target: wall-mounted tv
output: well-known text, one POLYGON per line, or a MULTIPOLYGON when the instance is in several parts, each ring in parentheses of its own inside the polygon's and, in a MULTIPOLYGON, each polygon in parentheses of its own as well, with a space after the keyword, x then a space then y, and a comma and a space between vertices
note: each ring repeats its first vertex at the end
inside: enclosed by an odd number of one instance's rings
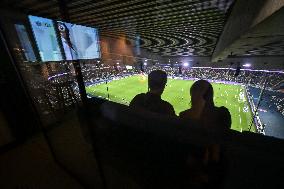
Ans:
POLYGON ((51 19, 43 18, 35 16, 30 15, 29 18, 33 32, 39 51, 40 57, 43 62, 48 61, 58 61, 62 60, 62 57, 57 39, 55 30, 53 22, 51 19))
POLYGON ((86 59, 93 59, 100 58, 100 50, 98 40, 98 33, 97 29, 89 27, 74 24, 63 22, 57 21, 57 25, 65 54, 67 60, 86 59))

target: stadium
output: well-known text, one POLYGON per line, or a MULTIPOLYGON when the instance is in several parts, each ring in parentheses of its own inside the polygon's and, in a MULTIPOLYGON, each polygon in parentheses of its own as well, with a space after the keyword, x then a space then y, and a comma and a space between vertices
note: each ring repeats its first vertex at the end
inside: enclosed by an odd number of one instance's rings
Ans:
POLYGON ((257 189, 278 188, 283 185, 284 167, 284 0, 97 0, 1 0, 0 5, 0 181, 0 188, 7 189, 63 188, 74 189, 214 189, 257 189))

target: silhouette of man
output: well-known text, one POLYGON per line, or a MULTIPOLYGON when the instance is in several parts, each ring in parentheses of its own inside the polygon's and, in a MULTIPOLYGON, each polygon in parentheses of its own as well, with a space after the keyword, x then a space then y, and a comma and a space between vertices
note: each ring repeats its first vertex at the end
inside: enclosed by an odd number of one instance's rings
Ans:
POLYGON ((140 108, 153 112, 170 115, 175 115, 175 112, 173 106, 169 103, 168 102, 161 99, 161 96, 163 92, 167 82, 167 73, 161 70, 153 70, 148 76, 148 92, 146 93, 142 93, 135 96, 130 103, 130 107, 140 108))

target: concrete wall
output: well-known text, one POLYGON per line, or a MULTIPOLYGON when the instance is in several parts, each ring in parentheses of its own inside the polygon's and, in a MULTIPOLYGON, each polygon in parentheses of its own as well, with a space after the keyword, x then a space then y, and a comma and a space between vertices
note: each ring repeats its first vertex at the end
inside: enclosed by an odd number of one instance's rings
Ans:
MULTIPOLYGON (((235 4, 229 17, 222 33, 217 44, 213 54, 212 59, 215 63, 219 59, 223 59, 227 57, 230 53, 234 54, 238 54, 237 49, 242 46, 238 45, 232 46, 236 44, 241 37, 244 36, 250 32, 251 33, 254 28, 265 20, 282 7, 284 6, 284 0, 238 0, 235 4), (231 47, 229 51, 227 50, 231 47)), ((252 47, 258 47, 257 43, 262 41, 266 44, 268 43, 266 37, 260 37, 251 44, 255 45, 252 47)), ((275 22, 278 27, 282 22, 275 22)), ((273 32, 269 32, 264 36, 268 35, 272 35, 273 32)), ((262 30, 266 32, 266 29, 262 30)), ((273 40, 274 38, 270 39, 273 40)))

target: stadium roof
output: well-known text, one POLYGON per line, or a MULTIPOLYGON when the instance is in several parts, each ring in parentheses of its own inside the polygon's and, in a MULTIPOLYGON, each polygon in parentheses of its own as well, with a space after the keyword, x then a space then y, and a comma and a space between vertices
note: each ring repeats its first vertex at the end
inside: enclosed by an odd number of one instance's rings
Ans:
MULTIPOLYGON (((257 2, 257 5, 262 5, 264 0, 253 1, 251 0, 243 0, 239 1, 231 0, 157 0, 153 1, 143 0, 106 0, 102 1, 86 0, 2 0, 0 5, 15 9, 30 14, 62 20, 59 7, 63 5, 70 15, 70 22, 99 28, 101 36, 108 36, 117 38, 126 36, 128 40, 133 42, 139 35, 140 39, 141 47, 155 53, 166 56, 207 56, 211 57, 215 51, 221 49, 217 45, 224 36, 224 27, 232 15, 233 9, 237 3, 247 3, 257 2)), ((252 32, 252 36, 247 36, 230 49, 228 44, 225 46, 228 51, 224 53, 222 58, 227 57, 231 50, 238 53, 236 55, 246 55, 250 56, 257 55, 284 55, 284 50, 283 46, 284 42, 283 36, 277 36, 273 38, 264 38, 267 36, 261 36, 262 43, 259 38, 254 40, 256 34, 252 32)), ((248 15, 244 14, 242 18, 246 19, 254 9, 250 9, 248 15)), ((236 15, 242 15, 243 7, 237 11, 236 15)), ((260 11, 261 7, 256 6, 255 9, 260 11)), ((277 6, 282 7, 281 2, 277 6)), ((243 29, 249 31, 249 27, 243 29)), ((218 55, 223 53, 217 51, 218 55)))

